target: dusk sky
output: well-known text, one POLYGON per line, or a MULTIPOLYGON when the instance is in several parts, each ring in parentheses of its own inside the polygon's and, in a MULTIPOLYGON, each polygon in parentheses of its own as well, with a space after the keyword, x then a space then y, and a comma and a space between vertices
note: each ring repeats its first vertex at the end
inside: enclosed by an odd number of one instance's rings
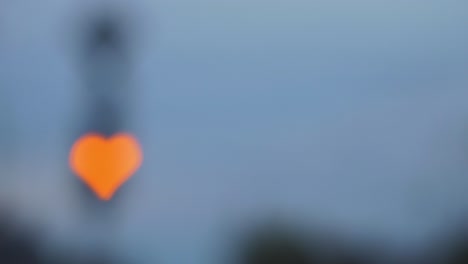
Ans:
MULTIPOLYGON (((422 245, 459 220, 460 214, 468 209, 468 197, 465 190, 468 183, 468 67, 468 2, 456 0, 285 0, 281 1, 251 0, 153 0, 121 1, 127 14, 134 19, 132 81, 130 89, 133 115, 130 131, 139 137, 145 154, 144 164, 122 194, 118 232, 112 241, 115 248, 145 264, 161 258, 163 263, 216 263, 217 248, 239 227, 275 213, 307 225, 311 223, 339 228, 357 237, 369 236, 402 248, 422 245)), ((26 220, 43 224, 51 243, 85 246, 96 239, 101 223, 81 221, 69 182, 71 175, 66 173, 70 136, 75 123, 82 119, 86 102, 80 99, 81 81, 72 42, 75 19, 92 13, 96 1, 53 0, 35 1, 0 1, 0 174, 0 203, 14 203, 26 220)))

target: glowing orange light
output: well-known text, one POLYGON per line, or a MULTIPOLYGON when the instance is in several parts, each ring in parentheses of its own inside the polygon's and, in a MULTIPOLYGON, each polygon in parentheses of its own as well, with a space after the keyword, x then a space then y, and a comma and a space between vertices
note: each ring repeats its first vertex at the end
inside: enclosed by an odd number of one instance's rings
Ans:
POLYGON ((77 175, 82 180, 91 188, 100 199, 105 200, 110 200, 114 194, 138 169, 142 165, 143 155, 140 146, 135 137, 129 134, 119 133, 107 139, 98 134, 87 134, 76 141, 70 152, 70 164, 71 168, 77 175))

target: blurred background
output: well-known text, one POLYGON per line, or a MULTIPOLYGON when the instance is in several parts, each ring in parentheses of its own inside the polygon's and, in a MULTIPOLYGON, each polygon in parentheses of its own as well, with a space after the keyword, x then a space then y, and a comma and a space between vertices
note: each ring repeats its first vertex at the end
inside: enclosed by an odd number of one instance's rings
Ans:
POLYGON ((78 263, 273 264, 430 263, 443 264, 468 263, 468 196, 465 189, 468 182, 468 34, 468 2, 453 0, 282 0, 192 1, 184 0, 80 1, 76 0, 0 1, 0 263, 78 263), (68 155, 74 140, 91 130, 110 135, 121 130, 136 135, 145 154, 142 167, 107 204, 99 201, 68 168, 68 155))

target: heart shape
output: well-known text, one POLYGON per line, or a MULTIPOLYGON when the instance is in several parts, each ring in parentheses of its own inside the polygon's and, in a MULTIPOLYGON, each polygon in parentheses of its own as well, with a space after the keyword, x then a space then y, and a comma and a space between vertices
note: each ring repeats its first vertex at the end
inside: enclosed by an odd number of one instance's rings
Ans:
POLYGON ((143 156, 140 146, 137 141, 131 134, 119 133, 107 139, 98 134, 88 134, 78 139, 73 146, 70 153, 70 165, 72 169, 95 193, 101 200, 110 200, 114 194, 138 169, 142 165, 143 156))

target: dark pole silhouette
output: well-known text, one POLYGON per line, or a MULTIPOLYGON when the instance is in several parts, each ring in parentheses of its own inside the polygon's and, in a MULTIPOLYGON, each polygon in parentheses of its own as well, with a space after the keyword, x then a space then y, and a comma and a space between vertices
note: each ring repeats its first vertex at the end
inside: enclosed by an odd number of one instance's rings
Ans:
MULTIPOLYGON (((107 137, 119 132, 126 132, 129 109, 129 90, 130 60, 128 40, 124 28, 121 23, 124 19, 111 12, 105 12, 92 19, 85 21, 84 38, 78 54, 79 70, 82 81, 81 99, 83 103, 79 110, 83 119, 78 122, 78 127, 73 136, 73 141, 88 133, 97 133, 107 137)), ((79 202, 84 202, 87 211, 91 209, 96 214, 102 215, 106 211, 112 211, 120 192, 119 190, 111 201, 102 202, 87 186, 74 176, 80 187, 79 202)))
POLYGON ((83 52, 82 66, 84 83, 90 106, 90 111, 85 129, 85 132, 98 132, 104 135, 109 136, 123 129, 125 125, 124 122, 124 111, 127 110, 125 103, 124 93, 128 90, 129 65, 127 49, 124 36, 118 23, 118 18, 110 15, 106 15, 97 20, 96 24, 91 27, 83 52))
MULTIPOLYGON (((84 30, 79 32, 83 38, 78 40, 78 70, 82 80, 80 90, 82 105, 78 105, 81 119, 74 125, 72 142, 89 133, 97 133, 103 136, 108 137, 119 132, 127 132, 129 105, 130 56, 129 47, 129 41, 122 23, 125 22, 124 18, 115 13, 110 9, 94 17, 86 17, 84 30)), ((115 239, 119 229, 119 204, 124 188, 119 189, 110 201, 103 201, 84 183, 73 174, 70 178, 73 183, 78 206, 77 210, 82 210, 82 223, 99 228, 97 232, 91 235, 99 246, 105 251, 109 243, 115 239)))

